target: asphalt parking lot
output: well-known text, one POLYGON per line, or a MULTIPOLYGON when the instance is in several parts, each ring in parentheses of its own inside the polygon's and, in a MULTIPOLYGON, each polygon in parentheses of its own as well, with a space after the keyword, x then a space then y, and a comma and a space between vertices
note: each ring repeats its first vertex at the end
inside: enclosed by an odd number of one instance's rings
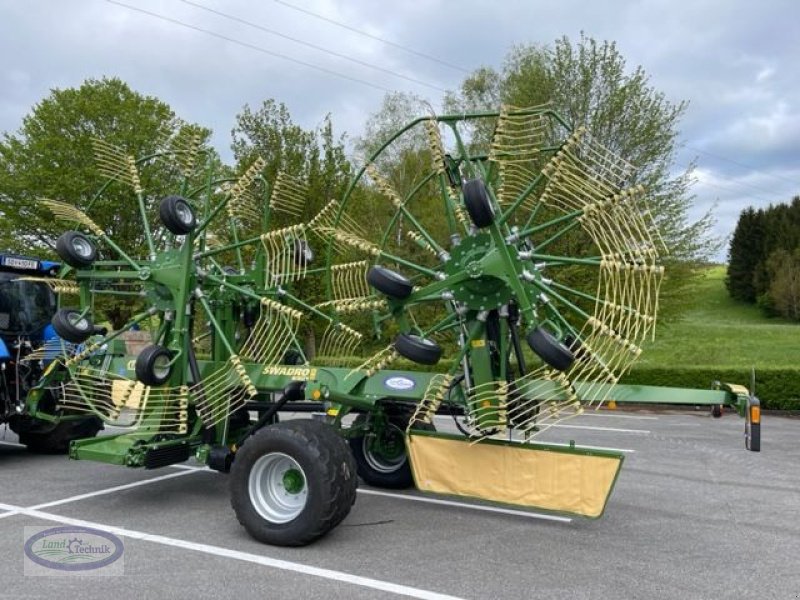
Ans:
POLYGON ((78 597, 82 598, 378 598, 403 596, 421 598, 761 598, 798 600, 800 591, 800 420, 771 416, 763 417, 761 454, 744 450, 743 421, 733 414, 712 420, 707 413, 605 411, 583 415, 545 433, 542 440, 623 449, 627 458, 604 516, 597 520, 558 518, 543 513, 524 513, 449 501, 430 502, 413 491, 397 493, 361 487, 356 505, 344 523, 322 540, 305 548, 279 548, 262 545, 249 538, 230 509, 226 476, 190 464, 148 471, 29 454, 9 431, 0 434, 0 598, 78 597), (112 531, 124 541, 124 575, 109 577, 23 576, 23 526, 56 526, 60 524, 85 526, 112 531))

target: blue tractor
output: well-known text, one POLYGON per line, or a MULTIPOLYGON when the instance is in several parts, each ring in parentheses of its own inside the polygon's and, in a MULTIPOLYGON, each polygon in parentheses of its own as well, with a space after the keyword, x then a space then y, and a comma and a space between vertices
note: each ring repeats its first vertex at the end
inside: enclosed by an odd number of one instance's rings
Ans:
POLYGON ((59 387, 45 389, 39 398, 36 407, 36 416, 32 415, 26 402, 29 390, 37 384, 45 369, 62 353, 65 346, 51 325, 51 320, 57 309, 57 297, 49 284, 40 278, 55 277, 60 269, 59 263, 12 254, 0 254, 0 425, 6 424, 18 435, 20 442, 34 452, 65 453, 72 439, 92 437, 102 428, 102 422, 95 416, 70 413, 59 406, 59 387))

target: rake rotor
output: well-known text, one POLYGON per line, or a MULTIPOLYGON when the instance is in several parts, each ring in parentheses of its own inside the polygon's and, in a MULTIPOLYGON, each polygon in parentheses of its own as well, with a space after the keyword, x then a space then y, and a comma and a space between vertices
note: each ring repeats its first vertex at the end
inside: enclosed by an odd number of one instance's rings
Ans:
MULTIPOLYGON (((305 277, 309 257, 297 254, 307 246, 302 224, 271 231, 267 230, 271 210, 295 215, 302 211, 301 185, 281 174, 270 196, 261 174, 265 164, 259 157, 238 179, 215 178, 213 173, 198 168, 202 152, 197 135, 178 135, 172 142, 170 151, 160 158, 174 157, 184 178, 182 190, 196 190, 183 197, 173 196, 161 200, 160 211, 163 243, 157 241, 145 219, 143 224, 149 256, 137 259, 137 251, 123 251, 85 212, 64 202, 45 200, 57 219, 76 225, 87 233, 69 232, 59 242, 59 250, 73 274, 46 282, 60 291, 79 295, 81 307, 62 311, 62 338, 80 340, 79 350, 65 348, 60 360, 67 373, 60 402, 71 410, 92 413, 111 425, 162 434, 186 434, 195 414, 206 429, 218 426, 257 394, 243 361, 278 365, 290 348, 302 350, 297 331, 303 312, 288 305, 292 296, 284 287, 305 277), (152 344, 139 355, 134 373, 111 373, 90 363, 127 331, 141 328, 151 331, 152 344), (147 301, 151 306, 116 331, 104 336, 93 326, 95 298, 105 295, 126 296, 147 301), (259 312, 242 337, 231 315, 259 312), (197 356, 210 352, 217 366, 202 374, 197 368, 197 356), (95 246, 103 246, 114 260, 97 261, 95 246), (245 252, 253 267, 245 268, 245 252), (256 236, 244 237, 255 229, 256 236), (240 268, 229 267, 231 260, 240 268)), ((150 157, 137 161, 115 146, 96 140, 97 170, 111 181, 132 188, 142 210, 150 200, 142 188, 138 172, 149 165, 150 157)))
POLYGON ((366 277, 371 286, 346 299, 340 271, 329 269, 329 299, 320 305, 343 322, 360 312, 372 312, 376 335, 387 333, 396 340, 365 359, 359 368, 369 375, 389 366, 398 355, 417 362, 437 362, 439 356, 450 356, 445 393, 435 385, 418 406, 418 417, 429 423, 430 408, 442 399, 463 407, 465 428, 473 439, 490 438, 513 429, 529 436, 590 407, 600 406, 615 384, 639 356, 642 341, 654 333, 663 268, 657 262, 664 248, 646 205, 645 190, 633 184, 636 168, 598 143, 585 129, 578 129, 559 141, 553 137, 569 128, 547 107, 522 108, 505 106, 495 118, 495 132, 486 155, 473 155, 463 146, 459 127, 472 117, 436 117, 417 120, 424 129, 431 171, 408 182, 406 192, 393 187, 379 167, 380 155, 372 156, 361 173, 377 204, 370 213, 386 216, 379 231, 356 225, 364 212, 352 197, 346 197, 324 229, 330 263, 343 252, 372 266, 366 277), (449 128, 456 147, 446 150, 440 128, 449 128))

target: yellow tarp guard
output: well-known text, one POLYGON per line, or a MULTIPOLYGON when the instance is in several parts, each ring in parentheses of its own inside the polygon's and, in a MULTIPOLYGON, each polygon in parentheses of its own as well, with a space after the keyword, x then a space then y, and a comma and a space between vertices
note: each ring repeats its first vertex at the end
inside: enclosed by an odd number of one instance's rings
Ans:
POLYGON ((416 485, 421 491, 462 496, 527 507, 570 513, 588 517, 599 517, 602 513, 621 464, 621 457, 593 456, 550 450, 541 450, 515 443, 504 444, 484 443, 471 444, 468 440, 444 438, 410 434, 405 438, 416 485))

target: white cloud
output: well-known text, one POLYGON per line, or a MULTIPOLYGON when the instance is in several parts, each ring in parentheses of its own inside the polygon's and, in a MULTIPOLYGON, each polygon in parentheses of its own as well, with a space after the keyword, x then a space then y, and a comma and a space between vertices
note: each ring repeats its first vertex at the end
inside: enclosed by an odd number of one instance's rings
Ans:
POLYGON ((756 76, 756 82, 760 83, 765 81, 771 78, 775 73, 775 69, 770 66, 766 66, 759 70, 756 76))
MULTIPOLYGON (((736 175, 724 175, 710 166, 715 161, 700 158, 700 165, 694 172, 694 183, 691 190, 697 198, 691 215, 697 219, 710 209, 716 220, 714 232, 717 237, 726 238, 732 233, 741 212, 747 207, 764 208, 771 204, 785 203, 800 194, 800 164, 791 169, 782 168, 759 170, 752 170, 736 175)), ((723 247, 716 260, 724 260, 728 249, 723 247)))

